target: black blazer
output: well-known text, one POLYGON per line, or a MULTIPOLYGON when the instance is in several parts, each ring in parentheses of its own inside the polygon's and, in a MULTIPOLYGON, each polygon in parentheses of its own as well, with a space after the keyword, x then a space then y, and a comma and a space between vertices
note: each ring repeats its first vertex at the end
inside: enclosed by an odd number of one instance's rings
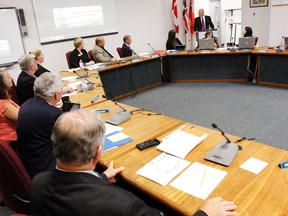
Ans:
POLYGON ((25 102, 20 108, 18 118, 17 131, 18 141, 17 139, 18 147, 18 153, 27 171, 31 178, 40 172, 55 169, 55 159, 53 155, 50 136, 51 136, 53 127, 56 120, 63 112, 57 108, 53 106, 48 104, 48 102, 43 99, 39 97, 35 96, 35 97, 25 102))
POLYGON ((17 81, 17 87, 16 85, 17 92, 20 102, 20 104, 22 104, 29 99, 34 97, 34 93, 33 88, 34 82, 36 78, 33 77, 27 74, 26 72, 22 71, 19 75, 17 81))
POLYGON ((85 63, 92 61, 91 60, 86 50, 84 49, 81 50, 82 54, 81 56, 79 52, 76 48, 71 52, 70 57, 70 61, 72 68, 76 68, 79 67, 79 62, 81 58, 84 64, 85 63))
POLYGON ((183 45, 179 39, 177 37, 175 43, 173 43, 167 39, 166 44, 166 50, 171 50, 176 49, 176 46, 179 45, 183 45))
POLYGON ((131 56, 132 56, 132 51, 124 42, 121 49, 122 51, 122 53, 124 57, 131 56))
POLYGON ((37 64, 38 68, 36 72, 35 71, 35 76, 38 77, 44 73, 46 72, 50 72, 50 71, 42 66, 43 65, 37 64))
MULTIPOLYGON (((197 31, 202 30, 202 23, 200 17, 196 17, 195 19, 194 30, 197 31)), ((210 16, 205 16, 205 21, 206 29, 210 29, 208 28, 214 29, 214 24, 213 24, 210 16)))
POLYGON ((120 216, 138 216, 142 215, 151 216, 160 216, 160 211, 149 207, 141 200, 129 192, 91 174, 85 173, 65 172, 57 170, 51 172, 45 172, 41 173, 34 178, 31 187, 31 195, 32 211, 34 216, 52 216, 69 216, 73 215, 82 216, 92 216, 99 215, 103 216, 107 215, 120 216))

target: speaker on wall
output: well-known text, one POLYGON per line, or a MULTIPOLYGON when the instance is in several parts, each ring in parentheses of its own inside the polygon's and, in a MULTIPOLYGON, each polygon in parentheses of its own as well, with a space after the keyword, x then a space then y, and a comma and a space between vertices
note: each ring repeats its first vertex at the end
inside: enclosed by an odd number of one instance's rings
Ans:
POLYGON ((20 25, 20 29, 21 29, 22 36, 28 36, 28 32, 25 18, 24 11, 23 9, 18 9, 17 12, 18 12, 18 16, 20 25))

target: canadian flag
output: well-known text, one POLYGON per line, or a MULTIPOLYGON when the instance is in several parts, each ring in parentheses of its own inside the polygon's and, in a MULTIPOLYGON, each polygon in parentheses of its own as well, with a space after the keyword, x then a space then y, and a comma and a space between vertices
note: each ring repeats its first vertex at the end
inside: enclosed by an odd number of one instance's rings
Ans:
POLYGON ((194 15, 194 11, 193 0, 190 0, 189 8, 189 12, 190 26, 190 31, 192 35, 193 35, 195 31, 194 30, 195 19, 194 15))
POLYGON ((188 17, 188 9, 186 4, 186 0, 183 0, 183 18, 185 31, 185 35, 189 30, 188 17))
POLYGON ((173 22, 175 29, 176 33, 179 33, 179 29, 178 18, 178 12, 177 7, 176 0, 172 0, 172 11, 171 9, 173 22))

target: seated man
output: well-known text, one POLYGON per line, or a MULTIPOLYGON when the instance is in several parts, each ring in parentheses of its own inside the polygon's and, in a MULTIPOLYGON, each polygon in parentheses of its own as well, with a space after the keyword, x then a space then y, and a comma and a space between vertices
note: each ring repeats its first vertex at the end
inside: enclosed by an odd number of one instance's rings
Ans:
POLYGON ((124 42, 121 49, 123 56, 126 57, 134 55, 137 56, 136 52, 132 49, 130 45, 131 45, 132 40, 130 35, 125 35, 123 38, 123 42, 124 42))
POLYGON ((105 42, 104 38, 100 36, 95 39, 95 45, 92 51, 93 57, 96 62, 96 63, 103 62, 110 62, 114 63, 118 61, 118 60, 111 55, 104 47, 105 46, 105 42))
MULTIPOLYGON (((78 216, 111 215, 115 216, 120 215, 132 216, 143 215, 149 216, 150 215, 165 215, 160 211, 149 207, 141 200, 134 195, 110 183, 115 181, 114 176, 125 168, 123 167, 113 169, 113 160, 102 176, 93 171, 102 154, 103 145, 105 130, 104 124, 96 112, 87 110, 75 110, 68 113, 62 114, 56 122, 51 136, 53 149, 54 154, 57 160, 57 166, 55 171, 44 172, 38 175, 33 179, 31 187, 31 195, 32 211, 34 216, 42 215, 76 215, 78 216)), ((208 216, 228 215, 233 216, 238 214, 232 211, 238 207, 232 202, 225 201, 220 198, 212 198, 204 203, 199 211, 194 215, 201 216, 208 216)))
POLYGON ((17 129, 18 143, 18 153, 27 171, 31 178, 40 172, 55 169, 55 159, 53 155, 50 136, 55 122, 62 113, 62 111, 55 107, 62 97, 62 80, 60 76, 53 73, 45 72, 34 81, 34 98, 28 100, 21 106, 19 112, 17 129))

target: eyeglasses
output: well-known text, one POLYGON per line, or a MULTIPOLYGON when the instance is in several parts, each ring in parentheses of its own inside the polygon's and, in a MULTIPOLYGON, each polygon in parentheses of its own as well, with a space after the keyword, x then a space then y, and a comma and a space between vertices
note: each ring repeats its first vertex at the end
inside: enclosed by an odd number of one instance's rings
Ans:
POLYGON ((170 161, 165 160, 167 154, 165 153, 161 158, 156 161, 152 162, 151 165, 155 170, 163 174, 166 174, 170 172, 179 166, 179 158, 177 157, 172 157, 168 160, 170 161))

